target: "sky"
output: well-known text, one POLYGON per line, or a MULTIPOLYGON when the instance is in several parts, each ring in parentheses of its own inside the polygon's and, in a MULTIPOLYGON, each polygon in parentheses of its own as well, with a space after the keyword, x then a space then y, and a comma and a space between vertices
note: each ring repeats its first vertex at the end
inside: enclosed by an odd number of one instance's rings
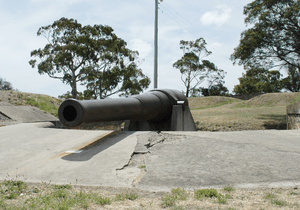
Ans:
MULTIPOLYGON (((148 90, 154 89, 154 30, 155 0, 50 0, 0 0, 0 76, 20 91, 24 92, 44 94, 56 97, 72 90, 70 86, 63 84, 60 80, 51 78, 47 75, 40 75, 37 69, 30 66, 28 61, 32 59, 30 52, 46 45, 47 41, 45 37, 37 36, 37 32, 40 27, 49 25, 63 17, 75 19, 83 25, 93 25, 98 24, 107 25, 113 28, 116 35, 126 41, 129 49, 139 51, 139 67, 152 80, 148 90)), ((238 79, 244 71, 242 66, 234 65, 229 58, 239 43, 241 33, 247 29, 244 22, 243 8, 254 0, 229 0, 225 1, 219 0, 202 1, 198 0, 163 0, 159 5, 158 74, 158 88, 162 89, 166 88, 184 91, 185 87, 181 79, 181 75, 178 69, 173 68, 172 64, 182 57, 183 53, 179 46, 180 40, 193 41, 201 37, 207 42, 207 49, 213 53, 205 58, 214 63, 217 67, 226 71, 225 85, 231 93, 234 87, 239 83, 238 79)), ((78 87, 79 91, 83 91, 85 87, 78 87)), ((205 83, 199 85, 205 87, 205 83)))

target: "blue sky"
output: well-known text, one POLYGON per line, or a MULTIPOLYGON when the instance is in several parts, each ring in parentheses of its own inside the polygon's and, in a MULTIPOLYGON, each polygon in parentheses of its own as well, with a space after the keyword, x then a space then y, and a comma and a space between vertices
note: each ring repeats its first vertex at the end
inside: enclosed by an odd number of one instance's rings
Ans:
MULTIPOLYGON (((21 91, 25 92, 45 94, 56 97, 72 89, 60 81, 51 78, 46 75, 39 75, 36 69, 31 68, 28 62, 31 58, 30 53, 33 49, 43 48, 46 43, 46 38, 36 35, 39 27, 49 25, 62 17, 72 18, 84 25, 102 24, 111 26, 115 31, 116 35, 126 41, 130 49, 139 51, 140 67, 146 75, 152 80, 148 90, 153 89, 154 37, 154 0, 112 0, 108 1, 100 0, 15 0, 0 0, 0 55, 1 61, 0 76, 10 82, 21 91)), ((212 51, 211 55, 205 58, 216 64, 217 67, 226 71, 225 86, 232 92, 234 85, 238 84, 238 79, 244 71, 242 66, 233 66, 229 58, 233 52, 234 48, 238 46, 241 32, 246 29, 244 22, 243 7, 253 1, 247 0, 229 0, 225 1, 217 0, 204 1, 196 0, 165 0, 159 4, 159 43, 158 88, 167 88, 181 90, 185 90, 179 70, 173 68, 172 64, 183 56, 179 46, 180 40, 195 40, 201 37, 206 40, 208 50, 212 51)), ((79 87, 79 91, 83 91, 85 87, 79 87)))

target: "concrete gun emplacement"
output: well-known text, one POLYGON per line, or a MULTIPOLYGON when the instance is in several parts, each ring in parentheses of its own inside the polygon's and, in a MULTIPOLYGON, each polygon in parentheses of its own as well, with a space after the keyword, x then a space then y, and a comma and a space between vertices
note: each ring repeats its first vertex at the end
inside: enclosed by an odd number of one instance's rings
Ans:
POLYGON ((94 100, 82 100, 68 99, 61 103, 58 112, 59 118, 62 124, 68 127, 74 127, 83 124, 112 121, 125 121, 124 131, 196 131, 196 127, 188 105, 188 100, 180 91, 168 89, 155 89, 146 93, 125 98, 94 100))

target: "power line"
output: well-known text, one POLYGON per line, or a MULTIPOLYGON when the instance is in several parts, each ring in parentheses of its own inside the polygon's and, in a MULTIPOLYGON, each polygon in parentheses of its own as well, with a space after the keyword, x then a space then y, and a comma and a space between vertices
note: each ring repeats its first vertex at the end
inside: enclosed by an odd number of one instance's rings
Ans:
MULTIPOLYGON (((170 18, 177 23, 186 30, 197 38, 202 37, 206 40, 211 43, 213 43, 213 41, 209 38, 208 37, 210 36, 206 35, 203 31, 201 31, 188 20, 185 18, 178 12, 169 5, 164 1, 162 5, 162 3, 160 3, 159 9, 170 18)), ((213 48, 217 51, 226 56, 228 56, 228 55, 224 50, 223 48, 210 44, 209 47, 213 48)))

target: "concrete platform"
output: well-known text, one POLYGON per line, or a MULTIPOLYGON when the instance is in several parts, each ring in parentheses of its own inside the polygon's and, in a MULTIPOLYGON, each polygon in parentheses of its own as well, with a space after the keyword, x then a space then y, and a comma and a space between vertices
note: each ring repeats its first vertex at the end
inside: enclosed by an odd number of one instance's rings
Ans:
POLYGON ((1 125, 9 125, 21 123, 45 122, 54 121, 58 121, 58 118, 57 118, 52 115, 32 106, 15 106, 9 103, 1 102, 0 103, 0 118, 1 120, 1 116, 3 116, 7 119, 4 121, 0 120, 0 124, 1 125))
POLYGON ((100 186, 127 187, 134 187, 140 189, 154 191, 166 191, 176 187, 182 187, 186 189, 196 189, 212 187, 221 188, 226 185, 231 185, 235 187, 265 187, 300 186, 300 131, 296 130, 288 131, 277 131, 273 130, 263 131, 219 132, 163 132, 159 134, 154 132, 133 132, 91 131, 60 129, 53 128, 52 123, 29 123, 0 127, 0 180, 18 177, 29 182, 42 182, 62 184, 70 184, 100 186))

